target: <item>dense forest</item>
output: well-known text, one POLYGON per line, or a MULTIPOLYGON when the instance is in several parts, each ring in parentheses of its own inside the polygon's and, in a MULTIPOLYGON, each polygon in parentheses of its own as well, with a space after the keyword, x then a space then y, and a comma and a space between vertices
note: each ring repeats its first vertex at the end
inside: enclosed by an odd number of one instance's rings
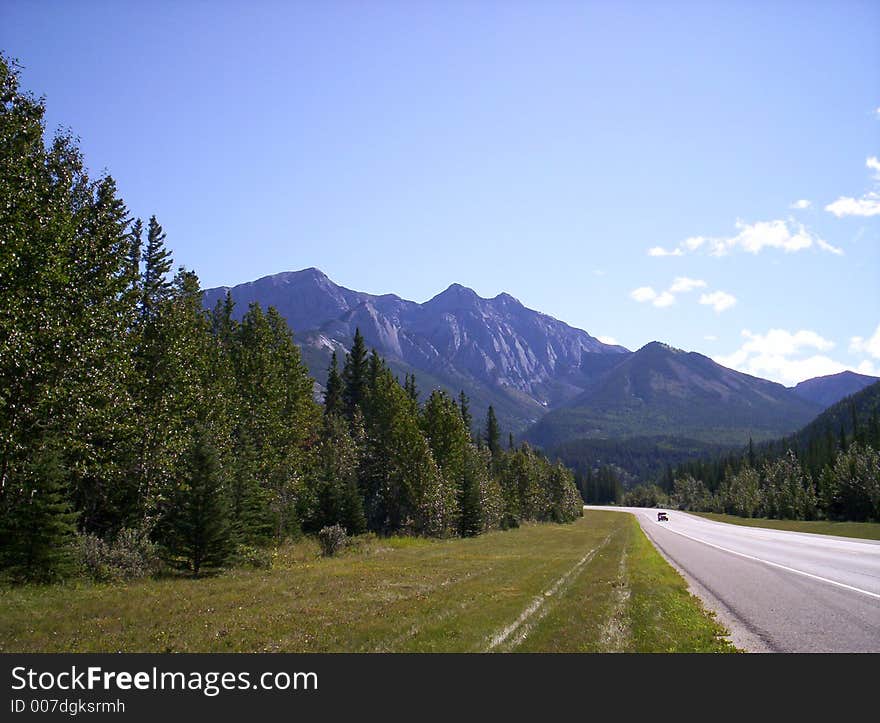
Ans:
POLYGON ((683 463, 663 477, 659 485, 640 485, 623 496, 626 504, 640 506, 663 506, 671 504, 689 510, 723 512, 748 517, 880 521, 880 386, 878 382, 830 407, 801 431, 788 437, 711 458, 683 463))
POLYGON ((75 138, 64 132, 45 142, 44 103, 19 89, 17 65, 0 55, 0 419, 0 570, 12 580, 56 580, 81 570, 103 579, 150 574, 160 565, 193 573, 237 563, 263 564, 267 548, 305 533, 321 533, 322 541, 365 532, 434 536, 473 535, 529 520, 566 522, 583 513, 572 473, 526 447, 503 449, 493 408, 476 440, 468 399, 434 391, 422 401, 413 376, 400 383, 377 353, 369 353, 359 332, 345 360, 332 360, 323 402, 319 402, 288 325, 276 310, 252 305, 238 322, 229 296, 206 313, 197 275, 181 267, 176 273, 160 222, 132 220, 111 176, 90 178, 75 138))

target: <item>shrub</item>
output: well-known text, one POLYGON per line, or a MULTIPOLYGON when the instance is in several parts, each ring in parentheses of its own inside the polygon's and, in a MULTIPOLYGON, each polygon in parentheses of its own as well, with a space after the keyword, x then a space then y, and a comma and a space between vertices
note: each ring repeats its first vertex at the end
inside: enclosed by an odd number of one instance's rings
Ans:
POLYGON ((83 572, 96 581, 116 581, 142 578, 156 573, 160 566, 157 547, 149 540, 146 531, 126 528, 120 531, 114 540, 109 542, 91 534, 80 535, 78 541, 79 564, 83 572))
POLYGON ((236 549, 232 558, 233 564, 237 566, 249 567, 261 569, 272 569, 277 552, 274 548, 259 547, 243 544, 239 544, 236 549))
POLYGON ((318 533, 318 540, 321 547, 322 555, 326 557, 333 556, 343 548, 347 541, 347 535, 344 527, 338 524, 323 527, 318 533))

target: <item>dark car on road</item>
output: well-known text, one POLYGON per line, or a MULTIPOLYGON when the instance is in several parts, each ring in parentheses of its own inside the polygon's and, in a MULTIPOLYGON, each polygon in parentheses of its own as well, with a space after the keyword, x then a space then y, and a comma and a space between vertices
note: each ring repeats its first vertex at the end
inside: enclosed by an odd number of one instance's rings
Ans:
POLYGON ((657 517, 657 521, 668 521, 668 516, 666 512, 660 511, 662 512, 658 512, 657 517))

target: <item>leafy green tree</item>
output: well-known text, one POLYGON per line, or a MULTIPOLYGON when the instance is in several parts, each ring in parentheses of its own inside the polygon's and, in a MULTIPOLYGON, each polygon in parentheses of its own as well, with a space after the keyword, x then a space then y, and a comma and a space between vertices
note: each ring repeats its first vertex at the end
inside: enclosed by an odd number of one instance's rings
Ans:
POLYGON ((432 454, 447 485, 446 506, 456 508, 455 514, 457 530, 461 535, 473 535, 481 532, 482 518, 480 507, 480 479, 472 463, 473 452, 470 442, 470 436, 455 402, 444 392, 435 389, 426 402, 422 416, 422 428, 431 448, 432 454))
POLYGON ((133 315, 130 220, 111 177, 90 180, 76 142, 69 134, 59 134, 45 146, 44 104, 19 90, 17 65, 0 55, 0 507, 4 506, 3 497, 22 487, 47 433, 59 444, 66 483, 75 502, 89 506, 79 518, 85 528, 105 529, 118 524, 128 503, 122 454, 132 417, 124 382, 130 365, 129 330, 133 315))
POLYGON ((318 531, 324 527, 339 524, 351 535, 363 533, 366 529, 366 521, 362 500, 358 486, 358 476, 360 449, 344 419, 337 415, 327 414, 324 421, 324 426, 316 455, 316 471, 313 484, 315 505, 309 521, 310 531, 318 531))
POLYGON ((320 427, 320 410, 312 396, 313 383, 301 359, 300 352, 284 319, 271 307, 265 314, 257 304, 252 304, 239 325, 237 342, 233 356, 238 403, 241 413, 238 421, 239 437, 249 439, 254 449, 255 473, 267 493, 276 536, 279 540, 299 533, 306 482, 311 462, 309 451, 316 441, 320 427))
POLYGON ((365 413, 366 442, 361 478, 369 529, 385 533, 401 531, 425 535, 443 535, 452 529, 455 511, 449 504, 449 487, 445 485, 410 399, 388 369, 376 364, 365 413))
POLYGON ((852 442, 847 449, 838 456, 833 469, 833 478, 832 499, 830 512, 835 517, 857 521, 880 520, 880 453, 870 447, 863 446, 856 442, 852 442))

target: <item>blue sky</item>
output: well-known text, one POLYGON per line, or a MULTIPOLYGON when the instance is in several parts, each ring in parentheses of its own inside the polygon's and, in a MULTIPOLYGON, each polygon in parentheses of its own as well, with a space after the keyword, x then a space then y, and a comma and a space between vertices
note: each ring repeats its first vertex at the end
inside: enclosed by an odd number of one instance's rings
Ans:
POLYGON ((196 270, 204 286, 231 285, 280 271, 316 266, 345 287, 424 301, 456 281, 488 297, 507 290, 527 305, 633 349, 655 339, 709 355, 731 366, 786 383, 847 368, 880 374, 880 31, 880 6, 875 2, 416 2, 61 2, 5 0, 0 5, 0 49, 22 61, 24 86, 47 99, 49 127, 69 126, 79 137, 91 169, 111 172, 134 215, 158 214, 178 262, 196 270))

